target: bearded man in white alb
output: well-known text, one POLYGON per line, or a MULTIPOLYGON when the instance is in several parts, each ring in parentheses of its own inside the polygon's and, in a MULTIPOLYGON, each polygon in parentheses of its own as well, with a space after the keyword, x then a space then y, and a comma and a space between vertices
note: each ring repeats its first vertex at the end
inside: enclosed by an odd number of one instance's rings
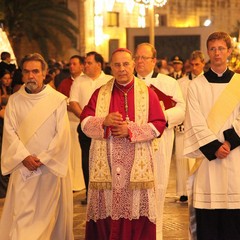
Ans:
POLYGON ((72 193, 70 180, 68 172, 68 166, 70 142, 70 138, 69 123, 67 115, 67 108, 65 96, 43 83, 47 70, 47 64, 40 54, 34 53, 24 57, 21 64, 24 84, 21 89, 10 97, 5 113, 4 122, 4 129, 2 151, 2 173, 11 175, 0 224, 0 233, 1 239, 8 240, 55 240, 60 239, 69 240, 73 240, 72 223, 73 214, 72 207, 72 193))

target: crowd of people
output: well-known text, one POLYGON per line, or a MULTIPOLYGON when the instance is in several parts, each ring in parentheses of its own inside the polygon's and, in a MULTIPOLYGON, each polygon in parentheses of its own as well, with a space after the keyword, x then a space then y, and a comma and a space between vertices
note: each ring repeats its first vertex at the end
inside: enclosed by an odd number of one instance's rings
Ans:
POLYGON ((228 68, 228 58, 233 50, 230 36, 223 32, 215 32, 208 36, 206 46, 210 62, 206 63, 205 57, 200 50, 193 51, 185 61, 177 55, 170 60, 157 58, 157 51, 154 46, 148 43, 140 43, 133 52, 126 48, 118 48, 112 52, 110 62, 106 64, 101 54, 94 51, 89 52, 84 56, 74 55, 66 62, 58 62, 53 59, 47 61, 38 53, 28 54, 21 60, 19 68, 12 64, 10 54, 6 52, 1 53, 0 74, 0 135, 1 151, 0 198, 6 198, 0 222, 0 236, 4 239, 45 240, 56 239, 73 240, 73 218, 72 193, 86 188, 86 195, 80 204, 87 205, 85 240, 117 239, 122 240, 163 240, 162 232, 164 204, 169 175, 171 161, 176 161, 176 203, 189 205, 190 239, 205 240, 219 240, 240 239, 240 233, 238 229, 240 214, 240 179, 238 175, 238 159, 240 140, 239 112, 240 106, 239 75, 228 68))

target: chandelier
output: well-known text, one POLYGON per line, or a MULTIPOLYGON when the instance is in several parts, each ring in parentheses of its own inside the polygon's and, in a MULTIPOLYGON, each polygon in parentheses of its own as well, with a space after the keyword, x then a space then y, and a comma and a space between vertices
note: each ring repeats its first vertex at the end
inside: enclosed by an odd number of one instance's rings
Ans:
POLYGON ((151 4, 155 6, 160 7, 164 6, 167 2, 167 0, 133 0, 137 3, 140 4, 144 4, 146 6, 152 5, 151 4))

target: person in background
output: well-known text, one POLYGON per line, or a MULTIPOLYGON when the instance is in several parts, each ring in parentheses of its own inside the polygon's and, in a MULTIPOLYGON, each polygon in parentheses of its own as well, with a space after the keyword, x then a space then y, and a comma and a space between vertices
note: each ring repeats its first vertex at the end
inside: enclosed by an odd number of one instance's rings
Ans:
POLYGON ((74 55, 70 57, 69 64, 68 64, 69 66, 70 76, 62 80, 60 84, 58 85, 57 90, 62 93, 69 98, 70 96, 70 92, 73 81, 78 78, 84 74, 83 71, 84 69, 85 57, 78 55, 74 55))
POLYGON ((48 84, 50 86, 54 89, 55 89, 54 80, 54 79, 53 75, 52 75, 48 73, 47 73, 44 80, 44 84, 48 84))
POLYGON ((103 70, 105 74, 110 75, 112 75, 111 70, 111 68, 110 63, 106 62, 105 65, 104 70, 103 70))
POLYGON ((178 125, 183 122, 185 114, 185 104, 180 87, 177 81, 169 76, 154 71, 156 60, 157 52, 153 45, 146 43, 141 43, 136 47, 134 59, 135 59, 135 70, 137 73, 137 77, 143 80, 144 83, 151 88, 157 93, 160 105, 164 113, 166 121, 167 121, 163 135, 157 141, 154 148, 154 155, 156 159, 157 179, 157 185, 156 185, 158 201, 157 207, 157 212, 158 216, 157 221, 157 239, 162 239, 162 226, 165 195, 167 188, 169 176, 170 166, 172 156, 174 136, 174 127, 178 125))
MULTIPOLYGON (((9 96, 12 94, 12 89, 11 87, 12 79, 10 71, 4 70, 0 72, 0 153, 1 155, 2 143, 3 130, 4 120, 4 116, 5 108, 7 104, 9 96)), ((0 198, 5 198, 6 196, 7 188, 9 180, 9 174, 4 176, 2 175, 2 171, 0 166, 0 198)), ((1 162, 1 157, 0 159, 0 164, 1 162)))
POLYGON ((85 188, 83 177, 81 162, 81 149, 79 143, 78 137, 77 128, 79 124, 79 119, 71 110, 69 106, 70 89, 74 81, 77 81, 78 78, 83 75, 84 61, 85 58, 79 55, 74 55, 70 57, 69 64, 69 68, 71 76, 63 80, 62 80, 57 89, 60 92, 65 95, 68 99, 68 105, 67 107, 68 111, 68 115, 70 123, 71 137, 71 151, 70 157, 69 172, 71 177, 72 183, 72 190, 75 191, 79 191, 85 188))
POLYGON ((190 59, 186 59, 183 64, 183 71, 185 75, 187 75, 191 72, 191 68, 190 59))
POLYGON ((22 72, 20 68, 17 68, 14 72, 12 76, 12 85, 13 93, 17 92, 21 87, 23 85, 22 76, 22 72))
MULTIPOLYGON (((112 78, 112 76, 108 75, 103 72, 104 62, 102 55, 94 51, 91 51, 86 54, 84 69, 84 75, 79 77, 78 79, 73 82, 70 93, 69 108, 76 116, 79 120, 83 108, 88 102, 91 96, 95 90, 104 84, 112 78)), ((89 151, 91 143, 91 139, 83 133, 79 124, 78 128, 78 132, 79 140, 81 148, 82 156, 82 167, 84 178, 85 185, 86 189, 86 197, 80 201, 82 205, 87 205, 87 197, 89 178, 89 151)))
POLYGON ((16 69, 16 65, 10 62, 12 61, 11 57, 11 54, 8 52, 2 52, 1 55, 0 69, 0 73, 2 71, 8 70, 7 71, 11 73, 12 76, 13 73, 16 69))
POLYGON ((151 145, 154 139, 161 136, 165 128, 166 121, 155 93, 140 80, 133 75, 134 69, 134 63, 131 52, 127 49, 123 48, 119 48, 112 53, 111 62, 111 67, 114 78, 94 92, 89 102, 84 108, 81 115, 81 125, 83 132, 93 139, 90 152, 90 179, 88 197, 87 222, 86 227, 86 240, 99 239, 156 239, 156 202, 155 181, 154 177, 155 171, 155 163, 151 145))
MULTIPOLYGON (((187 192, 187 180, 189 173, 191 169, 194 164, 195 160, 194 158, 186 158, 183 153, 184 147, 184 123, 183 123, 175 127, 175 146, 174 148, 176 164, 176 192, 178 197, 181 197, 176 201, 180 203, 185 203, 188 201, 187 192)), ((181 88, 185 100, 186 102, 188 88, 191 80, 204 73, 205 60, 204 55, 200 50, 197 50, 192 52, 189 59, 189 63, 191 67, 191 71, 184 77, 177 80, 181 88)))
POLYGON ((166 59, 159 59, 156 63, 156 69, 157 67, 156 71, 160 73, 168 75, 169 74, 168 63, 166 59))
POLYGON ((235 73, 228 68, 228 58, 232 51, 232 39, 226 32, 214 32, 209 35, 206 43, 207 51, 210 61, 210 69, 202 75, 192 80, 188 88, 186 117, 185 122, 184 153, 187 157, 196 157, 197 161, 195 166, 189 179, 189 201, 191 225, 190 225, 191 235, 199 240, 219 240, 240 239, 240 233, 239 229, 240 219, 240 181, 239 172, 240 164, 239 160, 240 152, 240 90, 239 86, 240 82, 240 75, 235 73))
POLYGON ((9 240, 12 239, 24 240, 37 239, 58 239, 73 240, 73 198, 71 188, 71 183, 68 171, 68 166, 70 143, 70 138, 69 123, 67 114, 66 97, 49 86, 43 84, 47 70, 47 64, 41 55, 37 53, 33 53, 25 56, 21 62, 21 66, 24 84, 18 91, 10 96, 5 110, 4 121, 4 129, 2 147, 2 161, 1 163, 3 175, 11 174, 0 223, 0 233, 1 239, 9 240))
POLYGON ((169 76, 170 76, 176 79, 176 80, 183 77, 184 76, 183 67, 183 60, 178 56, 174 56, 171 61, 172 62, 174 71, 169 74, 169 76))
POLYGON ((1 102, 0 102, 2 107, 5 107, 7 103, 9 96, 13 93, 12 84, 12 78, 11 73, 7 70, 2 71, 4 72, 0 72, 0 92, 1 102))
POLYGON ((67 65, 64 65, 63 69, 61 69, 60 73, 55 76, 54 80, 54 84, 57 90, 59 86, 62 80, 63 80, 70 77, 71 76, 69 68, 69 67, 68 63, 67 65))

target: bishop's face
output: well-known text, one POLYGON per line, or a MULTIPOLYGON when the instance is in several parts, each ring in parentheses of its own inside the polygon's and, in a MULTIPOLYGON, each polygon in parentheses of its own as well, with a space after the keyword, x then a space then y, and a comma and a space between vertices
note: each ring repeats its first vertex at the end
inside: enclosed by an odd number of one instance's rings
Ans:
POLYGON ((135 65, 131 55, 130 53, 124 51, 120 51, 113 54, 111 62, 112 75, 116 78, 116 81, 120 84, 126 84, 132 81, 133 79, 133 74, 135 65))
POLYGON ((28 89, 32 92, 30 93, 37 93, 41 91, 43 86, 43 82, 45 78, 47 72, 42 70, 42 66, 40 61, 36 61, 32 60, 34 61, 26 61, 23 65, 22 73, 23 75, 23 81, 28 89))

